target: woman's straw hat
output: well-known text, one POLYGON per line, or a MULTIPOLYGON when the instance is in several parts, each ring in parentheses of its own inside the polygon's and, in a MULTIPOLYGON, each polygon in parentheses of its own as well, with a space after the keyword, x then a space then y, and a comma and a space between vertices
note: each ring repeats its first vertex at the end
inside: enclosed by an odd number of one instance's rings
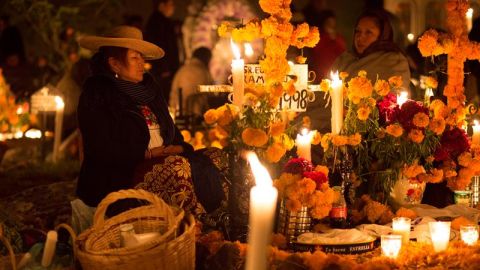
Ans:
POLYGON ((128 48, 140 52, 144 58, 149 60, 162 58, 165 54, 163 49, 152 43, 143 40, 142 32, 137 28, 129 26, 117 26, 108 33, 103 36, 83 36, 78 41, 80 46, 95 52, 102 46, 110 46, 128 48))

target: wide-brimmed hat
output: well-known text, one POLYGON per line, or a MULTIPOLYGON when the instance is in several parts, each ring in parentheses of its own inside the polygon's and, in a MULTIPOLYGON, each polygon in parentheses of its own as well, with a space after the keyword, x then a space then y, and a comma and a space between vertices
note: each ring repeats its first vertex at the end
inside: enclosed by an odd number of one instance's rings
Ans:
POLYGON ((106 46, 122 47, 137 51, 141 53, 145 59, 158 59, 163 57, 165 53, 163 49, 152 43, 143 40, 142 32, 137 28, 129 26, 117 26, 103 36, 83 36, 78 41, 80 46, 95 52, 101 47, 106 46))

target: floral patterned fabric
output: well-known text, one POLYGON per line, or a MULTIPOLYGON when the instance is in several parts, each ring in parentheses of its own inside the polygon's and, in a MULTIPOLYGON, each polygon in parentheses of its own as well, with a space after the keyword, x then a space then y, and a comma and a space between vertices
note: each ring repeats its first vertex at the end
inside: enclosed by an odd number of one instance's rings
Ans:
MULTIPOLYGON (((188 159, 182 156, 174 155, 176 156, 170 156, 152 159, 144 162, 137 170, 135 178, 137 183, 135 188, 139 189, 143 189, 156 194, 169 204, 179 206, 186 210, 198 215, 206 213, 205 209, 200 203, 195 193, 192 178, 191 168, 188 159)), ((214 148, 205 149, 199 150, 206 158, 210 158, 217 168, 225 175, 228 166, 226 155, 218 149, 214 148)), ((228 185, 224 181, 222 184, 225 194, 228 194, 228 185)), ((226 205, 226 200, 221 205, 226 205)))

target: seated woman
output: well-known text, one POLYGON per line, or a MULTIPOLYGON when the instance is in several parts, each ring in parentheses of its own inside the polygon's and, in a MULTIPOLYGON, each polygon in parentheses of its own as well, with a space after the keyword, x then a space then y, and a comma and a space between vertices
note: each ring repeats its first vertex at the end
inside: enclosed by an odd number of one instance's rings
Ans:
POLYGON ((174 124, 161 90, 153 77, 144 71, 145 59, 160 59, 165 52, 159 47, 142 39, 142 33, 134 27, 118 26, 105 36, 85 36, 79 40, 80 46, 96 52, 92 59, 92 75, 85 82, 78 106, 78 118, 84 146, 84 157, 78 181, 77 194, 86 206, 95 207, 109 193, 123 189, 140 188, 157 194, 168 203, 180 205, 186 210, 198 214, 215 211, 225 199, 225 195, 222 184, 224 178, 220 170, 226 166, 220 166, 221 154, 211 149, 202 153, 194 152, 192 146, 185 142, 181 134, 174 124), (209 153, 215 157, 212 162, 204 153, 209 153))

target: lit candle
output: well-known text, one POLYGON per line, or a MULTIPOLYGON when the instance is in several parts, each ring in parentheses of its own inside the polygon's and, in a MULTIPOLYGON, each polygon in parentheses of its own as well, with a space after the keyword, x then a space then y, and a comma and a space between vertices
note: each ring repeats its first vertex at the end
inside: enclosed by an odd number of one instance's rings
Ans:
POLYGON ((477 226, 473 225, 462 225, 460 228, 461 238, 464 243, 471 246, 472 245, 473 245, 478 241, 479 235, 478 229, 477 226))
POLYGON ((269 244, 272 231, 278 193, 276 188, 272 186, 272 180, 266 168, 262 166, 257 157, 252 151, 247 154, 247 159, 249 162, 257 184, 251 189, 250 196, 249 221, 248 250, 247 248, 246 269, 249 270, 262 270, 267 269, 267 249, 269 244))
POLYGON ((51 263, 54 255, 55 253, 56 245, 58 236, 56 231, 48 231, 46 240, 42 257, 41 265, 44 267, 48 267, 51 263))
POLYGON ((397 96, 397 103, 400 108, 408 99, 408 92, 404 91, 403 91, 398 95, 397 96))
POLYGON ((243 105, 244 89, 244 60, 240 58, 240 50, 236 44, 231 40, 231 45, 233 53, 235 57, 232 61, 232 66, 231 64, 232 70, 233 92, 233 104, 234 104, 240 107, 243 105))
POLYGON ((469 8, 466 13, 466 18, 467 28, 468 32, 470 32, 472 28, 473 9, 471 8, 469 8))
MULTIPOLYGON (((252 57, 254 53, 253 49, 250 43, 245 43, 244 46, 244 50, 246 58, 251 60, 252 57)), ((247 62, 249 62, 248 60, 247 62)))
POLYGON ((302 129, 301 134, 298 134, 296 140, 297 153, 298 157, 311 161, 311 144, 313 133, 314 132, 309 131, 305 128, 306 129, 302 129))
POLYGON ((427 107, 430 105, 430 99, 433 95, 433 91, 432 88, 427 88, 426 87, 425 92, 424 102, 427 107))
POLYGON ((397 234, 402 236, 402 243, 404 244, 408 244, 409 242, 410 236, 411 220, 410 218, 402 217, 397 217, 392 219, 392 224, 393 234, 397 234))
POLYGON ((381 235, 381 246, 383 255, 388 257, 391 258, 395 259, 398 255, 402 245, 402 236, 400 235, 381 235))
POLYGON ((472 140, 472 144, 480 144, 480 125, 478 121, 476 120, 475 119, 474 124, 472 127, 473 131, 472 140))
POLYGON ((61 142, 62 128, 63 123, 64 105, 65 105, 63 99, 59 96, 55 96, 56 110, 55 119, 54 136, 54 140, 53 153, 52 158, 53 162, 57 162, 59 157, 59 151, 61 142))
POLYGON ((415 35, 413 33, 409 33, 407 36, 407 38, 410 43, 414 43, 414 41, 415 35))
POLYGON ((432 243, 434 248, 435 252, 438 252, 443 251, 447 249, 450 238, 450 230, 451 222, 429 222, 429 226, 432 243))
POLYGON ((332 134, 337 135, 339 134, 342 128, 343 124, 343 84, 338 75, 338 71, 336 73, 331 72, 331 79, 332 79, 330 96, 331 96, 332 105, 331 114, 332 114, 331 119, 331 128, 332 134))

